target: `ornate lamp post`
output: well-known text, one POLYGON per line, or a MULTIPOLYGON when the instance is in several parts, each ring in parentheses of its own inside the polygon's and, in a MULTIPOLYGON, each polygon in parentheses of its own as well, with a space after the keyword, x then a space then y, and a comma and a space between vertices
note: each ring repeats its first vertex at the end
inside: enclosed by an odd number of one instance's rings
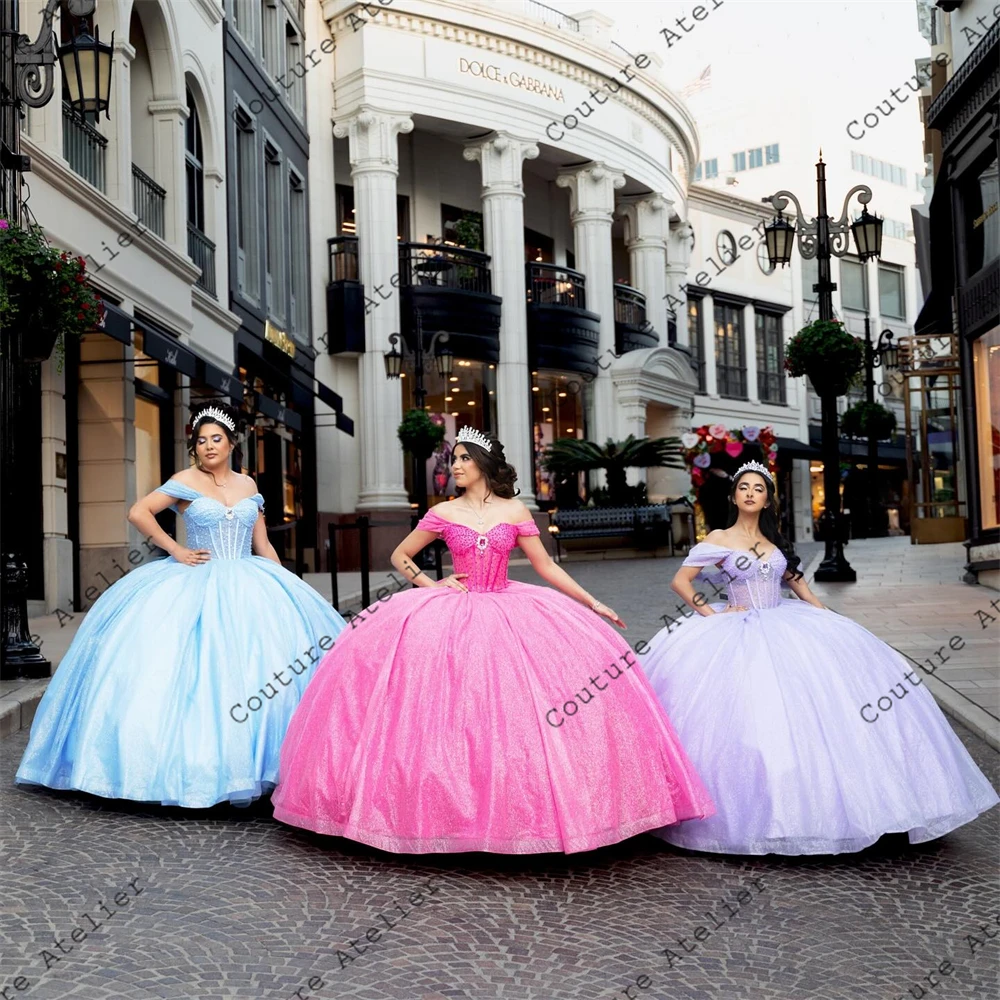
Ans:
MULTIPOLYGON (((851 198, 856 194, 863 207, 873 199, 871 189, 866 185, 856 185, 846 194, 840 219, 835 220, 827 214, 827 200, 825 166, 821 155, 816 167, 818 215, 807 222, 797 197, 791 192, 783 190, 761 200, 772 205, 779 215, 764 231, 771 266, 787 264, 790 260, 795 235, 802 258, 818 260, 818 282, 812 287, 817 293, 820 320, 834 320, 832 294, 837 286, 831 279, 831 256, 843 257, 850 248, 849 232, 853 231, 859 255, 865 260, 880 253, 882 220, 868 214, 866 207, 861 217, 852 224, 847 220, 851 198), (796 208, 797 228, 781 216, 790 200, 796 208)), ((821 394, 822 412, 822 445, 824 468, 825 509, 820 519, 825 536, 825 556, 815 575, 817 582, 855 582, 856 574, 843 555, 842 519, 840 511, 840 460, 836 386, 813 386, 821 394)))
MULTIPOLYGON (((47 105, 54 91, 54 66, 57 58, 66 81, 71 105, 79 115, 108 113, 113 47, 84 32, 76 34, 70 43, 57 47, 52 23, 61 0, 47 0, 38 36, 34 41, 19 32, 19 3, 0 3, 0 213, 12 227, 21 224, 20 175, 30 169, 30 158, 20 153, 20 122, 25 105, 36 108, 47 105)), ((14 528, 24 502, 17 424, 22 408, 26 364, 36 363, 38 350, 26 342, 32 331, 9 327, 0 331, 0 460, 3 476, 0 518, 3 532, 3 602, 0 641, 0 679, 50 676, 51 664, 29 640, 26 599, 28 568, 19 549, 14 528)), ((66 0, 66 11, 74 18, 88 18, 96 9, 96 0, 66 0)))
MULTIPOLYGON (((873 347, 869 319, 866 313, 865 322, 865 351, 866 401, 870 404, 874 404, 874 370, 879 367, 894 368, 898 366, 898 348, 893 342, 893 334, 891 330, 882 330, 877 343, 873 347)), ((884 537, 886 530, 879 510, 878 487, 877 477, 878 471, 878 442, 870 427, 867 437, 868 457, 868 537, 884 537)))
MULTIPOLYGON (((414 392, 416 408, 422 411, 425 405, 426 393, 424 382, 424 354, 423 333, 419 309, 415 316, 414 346, 413 350, 415 383, 414 392)), ((439 330, 432 336, 428 349, 435 356, 439 375, 446 380, 451 376, 453 369, 453 355, 450 349, 442 346, 449 340, 447 331, 439 330)), ((393 348, 384 355, 387 379, 399 379, 402 371, 403 356, 397 349, 397 343, 406 351, 406 344, 397 332, 388 337, 393 348)), ((418 514, 422 517, 427 511, 427 495, 426 462, 416 458, 415 487, 418 499, 418 514)))

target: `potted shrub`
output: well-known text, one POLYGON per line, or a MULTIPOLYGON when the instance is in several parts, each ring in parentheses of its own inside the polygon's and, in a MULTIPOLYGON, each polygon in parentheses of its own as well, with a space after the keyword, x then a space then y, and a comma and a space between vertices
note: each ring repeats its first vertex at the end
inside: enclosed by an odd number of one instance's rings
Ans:
POLYGON ((82 257, 72 257, 49 246, 40 226, 22 229, 0 217, 0 329, 16 329, 22 336, 21 357, 26 362, 42 362, 47 360, 57 342, 61 368, 62 346, 67 335, 80 336, 93 329, 103 318, 104 308, 100 298, 87 283, 86 260, 82 257))
POLYGON ((895 414, 877 402, 865 402, 858 403, 846 410, 841 419, 841 429, 843 434, 850 437, 872 437, 876 440, 883 440, 892 436, 895 432, 897 424, 895 414))
POLYGON ((444 438, 445 426, 435 423, 425 411, 420 409, 412 409, 407 412, 398 428, 397 434, 403 449, 419 461, 425 461, 433 454, 444 438))
POLYGON ((861 369, 864 363, 864 348, 861 341, 847 332, 841 321, 817 320, 804 327, 788 341, 785 351, 784 368, 791 376, 807 376, 818 395, 844 395, 851 380, 861 369))

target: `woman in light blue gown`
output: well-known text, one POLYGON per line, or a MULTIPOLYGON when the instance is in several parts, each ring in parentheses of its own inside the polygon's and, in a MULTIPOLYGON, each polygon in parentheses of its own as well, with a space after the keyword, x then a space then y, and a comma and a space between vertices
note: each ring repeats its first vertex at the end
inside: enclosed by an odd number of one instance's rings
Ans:
POLYGON ((197 462, 133 505, 128 519, 171 556, 132 570, 108 589, 89 611, 39 705, 16 780, 21 784, 85 791, 98 796, 201 808, 225 801, 245 805, 277 784, 280 747, 289 721, 318 662, 346 624, 318 593, 282 566, 267 538, 262 499, 252 479, 231 470, 230 457, 236 438, 236 411, 214 406, 196 413, 189 449, 197 462), (188 546, 181 545, 160 528, 154 515, 170 506, 184 516, 188 546))

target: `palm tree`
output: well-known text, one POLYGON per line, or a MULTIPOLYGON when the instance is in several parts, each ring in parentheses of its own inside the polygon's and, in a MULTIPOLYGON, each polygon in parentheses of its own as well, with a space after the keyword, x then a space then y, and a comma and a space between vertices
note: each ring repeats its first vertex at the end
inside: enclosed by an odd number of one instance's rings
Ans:
POLYGON ((628 505, 630 490, 626 477, 626 469, 658 467, 684 468, 681 443, 677 437, 649 438, 638 438, 630 434, 624 441, 616 442, 609 438, 603 448, 592 442, 570 438, 560 438, 547 448, 542 459, 543 467, 560 479, 566 479, 580 472, 603 469, 606 473, 608 497, 612 506, 628 505))

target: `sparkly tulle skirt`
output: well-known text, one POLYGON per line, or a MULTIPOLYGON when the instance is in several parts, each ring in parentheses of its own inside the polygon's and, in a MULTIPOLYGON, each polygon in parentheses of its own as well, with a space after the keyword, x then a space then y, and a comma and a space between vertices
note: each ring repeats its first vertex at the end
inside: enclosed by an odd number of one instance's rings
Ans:
POLYGON ((321 665, 292 720, 282 753, 281 781, 273 797, 276 818, 285 823, 362 842, 388 851, 409 853, 481 851, 511 853, 587 851, 686 818, 710 814, 711 802, 639 668, 631 649, 610 625, 576 602, 548 588, 509 581, 501 590, 464 593, 439 587, 406 591, 374 606, 356 626, 347 629, 321 665))
POLYGON ((104 593, 85 618, 40 703, 17 777, 18 783, 84 791, 98 796, 205 808, 227 800, 241 805, 272 789, 277 782, 280 748, 289 720, 318 663, 345 623, 319 594, 293 574, 268 559, 252 556, 238 559, 213 559, 203 566, 189 567, 169 557, 133 570, 104 593))
POLYGON ((642 659, 647 675, 717 805, 717 814, 657 831, 667 842, 694 850, 740 854, 831 854, 861 850, 889 832, 907 833, 913 844, 934 839, 971 820, 998 802, 997 794, 967 752, 920 678, 922 672, 860 625, 833 612, 795 600, 783 600, 777 607, 686 619, 671 630, 661 630, 642 659), (891 710, 879 711, 878 700, 894 691, 891 710))

